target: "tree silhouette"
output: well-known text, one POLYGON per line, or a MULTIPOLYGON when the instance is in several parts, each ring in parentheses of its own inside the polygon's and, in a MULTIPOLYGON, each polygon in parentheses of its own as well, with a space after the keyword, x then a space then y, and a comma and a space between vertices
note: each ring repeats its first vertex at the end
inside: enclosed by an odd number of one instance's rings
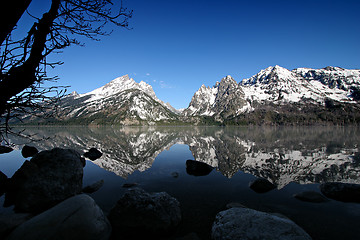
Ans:
MULTIPOLYGON (((118 27, 128 28, 128 21, 132 16, 132 12, 123 7, 122 1, 117 13, 114 13, 114 5, 111 0, 51 0, 51 8, 39 18, 28 13, 35 21, 24 37, 16 40, 12 39, 12 34, 15 24, 29 5, 32 0, 14 0, 19 7, 10 4, 8 11, 12 12, 14 16, 8 21, 2 21, 0 29, 0 39, 1 43, 0 54, 0 113, 2 126, 8 129, 7 123, 10 118, 15 117, 20 112, 33 112, 33 110, 47 105, 42 102, 52 103, 58 99, 64 92, 60 89, 56 87, 50 88, 42 88, 43 81, 57 81, 57 76, 48 77, 46 69, 62 64, 62 62, 48 62, 46 59, 50 54, 57 53, 61 50, 71 45, 83 45, 78 39, 84 37, 94 40, 99 40, 100 36, 109 35, 111 32, 104 30, 107 25, 112 24, 118 27)), ((2 8, 2 12, 6 8, 2 8)))

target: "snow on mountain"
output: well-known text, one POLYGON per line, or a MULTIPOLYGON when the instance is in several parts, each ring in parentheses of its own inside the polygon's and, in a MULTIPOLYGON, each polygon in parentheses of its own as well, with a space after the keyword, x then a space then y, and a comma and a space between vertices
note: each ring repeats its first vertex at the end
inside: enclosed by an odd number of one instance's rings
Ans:
POLYGON ((80 97, 84 97, 91 96, 85 102, 89 102, 107 97, 130 89, 137 89, 143 91, 155 100, 159 102, 164 105, 164 103, 157 98, 154 91, 153 90, 152 86, 143 81, 139 83, 135 82, 134 80, 127 75, 124 75, 113 80, 105 85, 90 92, 83 94, 80 95, 80 97))
POLYGON ((202 85, 198 91, 194 95, 187 109, 182 112, 186 116, 192 116, 196 115, 205 116, 214 116, 217 120, 220 115, 227 117, 229 116, 238 114, 240 109, 246 110, 248 105, 244 99, 244 94, 241 88, 237 83, 232 77, 228 75, 218 82, 212 88, 202 85))
POLYGON ((353 100, 351 96, 352 91, 351 87, 360 87, 360 70, 347 70, 335 67, 329 67, 322 69, 318 69, 300 68, 290 71, 279 66, 274 67, 269 67, 261 71, 257 74, 248 79, 244 79, 240 84, 243 88, 247 100, 254 101, 267 101, 283 103, 294 102, 302 102, 311 101, 316 103, 323 104, 326 97, 327 98, 342 102, 352 102, 353 100))
MULTIPOLYGON (((63 98, 60 104, 59 118, 54 117, 54 121, 65 121, 82 124, 151 124, 162 121, 169 123, 173 121, 182 121, 197 124, 212 122, 212 120, 225 123, 242 123, 260 124, 277 122, 282 123, 291 121, 312 123, 320 118, 320 121, 333 121, 337 124, 355 123, 359 122, 360 96, 360 70, 352 70, 335 67, 328 67, 320 69, 298 68, 291 71, 276 65, 262 70, 253 76, 238 83, 230 76, 224 77, 212 87, 201 86, 194 94, 188 107, 183 110, 178 110, 158 99, 151 85, 144 82, 137 83, 127 75, 115 79, 103 86, 85 94, 72 93, 63 98), (199 116, 212 118, 196 118, 199 116)), ((33 122, 33 117, 28 119, 33 122)))
POLYGON ((139 84, 127 75, 115 79, 103 86, 85 94, 70 94, 63 99, 60 106, 62 110, 60 114, 61 119, 67 121, 77 121, 96 124, 123 124, 127 125, 132 124, 142 124, 145 122, 152 124, 158 121, 176 120, 177 118, 174 108, 160 100, 156 97, 155 93, 150 85, 142 81, 139 84))
POLYGON ((268 67, 251 77, 240 82, 239 84, 230 76, 225 77, 212 88, 206 87, 202 85, 199 90, 195 93, 187 109, 183 112, 185 116, 214 116, 216 120, 224 119, 255 110, 260 105, 274 104, 287 105, 293 103, 318 105, 319 106, 325 106, 325 102, 329 99, 339 102, 357 104, 360 99, 360 70, 349 70, 337 67, 328 67, 321 69, 298 68, 291 71, 277 65, 268 67))
POLYGON ((211 116, 216 113, 211 109, 215 101, 218 90, 219 89, 216 87, 207 87, 203 84, 199 89, 199 90, 195 92, 194 96, 193 96, 188 108, 184 111, 184 115, 186 116, 195 115, 202 115, 211 116))

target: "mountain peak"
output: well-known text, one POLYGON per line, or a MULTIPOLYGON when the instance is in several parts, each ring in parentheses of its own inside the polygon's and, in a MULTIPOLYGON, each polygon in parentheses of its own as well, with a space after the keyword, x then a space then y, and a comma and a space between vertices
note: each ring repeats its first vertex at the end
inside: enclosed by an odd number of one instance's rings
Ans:
POLYGON ((328 67, 323 68, 324 70, 331 71, 339 71, 346 70, 340 67, 326 66, 328 67))
POLYGON ((220 80, 222 81, 220 82, 225 82, 223 81, 228 82, 235 82, 236 84, 236 81, 229 75, 228 75, 220 80))
POLYGON ((283 80, 290 79, 294 78, 295 74, 287 69, 282 67, 278 65, 274 65, 276 66, 271 66, 267 68, 260 71, 260 72, 248 79, 244 79, 241 84, 242 85, 253 85, 259 83, 263 84, 267 84, 271 82, 278 82, 279 80, 283 80))

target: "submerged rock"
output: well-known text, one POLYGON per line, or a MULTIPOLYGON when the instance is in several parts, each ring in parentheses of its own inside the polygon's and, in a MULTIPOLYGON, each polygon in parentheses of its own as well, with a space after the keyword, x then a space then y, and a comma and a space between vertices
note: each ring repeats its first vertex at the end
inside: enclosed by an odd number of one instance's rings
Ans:
POLYGON ((132 188, 138 185, 138 183, 125 183, 121 186, 124 188, 132 188))
POLYGON ((0 146, 0 154, 8 153, 12 151, 13 151, 13 149, 9 147, 5 146, 0 146))
POLYGON ((84 193, 93 193, 97 191, 103 186, 104 182, 104 180, 102 179, 90 185, 83 188, 82 191, 84 193))
POLYGON ((172 172, 171 175, 173 178, 178 178, 179 177, 179 173, 177 172, 172 172))
POLYGON ((189 175, 198 176, 204 176, 209 174, 213 169, 213 167, 205 163, 193 160, 187 160, 186 163, 186 171, 189 175))
POLYGON ((231 239, 232 240, 251 240, 255 239, 268 240, 280 239, 285 240, 310 240, 311 238, 305 231, 289 219, 258 211, 246 208, 231 208, 217 214, 211 230, 211 238, 215 240, 231 239))
POLYGON ((5 197, 5 201, 4 205, 8 206, 14 203, 16 211, 37 213, 45 210, 70 197, 80 193, 82 189, 83 167, 83 163, 84 159, 75 150, 55 148, 48 151, 43 151, 37 154, 29 161, 25 161, 21 168, 8 180, 8 188, 5 197))
POLYGON ((360 184, 354 184, 335 182, 330 182, 328 183, 324 183, 320 185, 320 189, 323 194, 327 197, 336 200, 346 202, 356 202, 360 203, 360 184))
POLYGON ((21 153, 24 158, 32 157, 33 156, 38 153, 38 152, 37 148, 36 148, 32 146, 25 145, 22 149, 21 153))
POLYGON ((91 148, 88 152, 84 153, 84 157, 88 158, 93 161, 101 157, 102 155, 102 153, 100 151, 95 148, 91 148))
POLYGON ((64 201, 50 209, 40 214, 25 222, 18 227, 8 236, 7 240, 14 240, 23 239, 31 240, 70 239, 103 240, 109 239, 111 232, 111 226, 105 215, 92 198, 85 194, 81 194, 70 198, 64 201))
POLYGON ((249 187, 254 191, 258 193, 265 193, 272 190, 276 188, 276 186, 272 183, 267 180, 268 179, 261 178, 259 178, 249 183, 249 187))
POLYGON ((247 207, 242 204, 237 202, 232 202, 227 204, 226 205, 226 209, 235 208, 245 208, 247 207))
POLYGON ((313 191, 305 191, 300 193, 294 194, 294 197, 299 200, 309 202, 316 203, 320 203, 329 201, 328 199, 321 194, 317 192, 313 191))
POLYGON ((139 188, 134 188, 128 190, 119 200, 115 206, 110 212, 108 217, 114 229, 118 230, 121 237, 122 234, 133 236, 145 236, 149 234, 161 235, 166 233, 178 225, 181 219, 180 205, 178 201, 165 192, 153 193, 148 193, 139 188))

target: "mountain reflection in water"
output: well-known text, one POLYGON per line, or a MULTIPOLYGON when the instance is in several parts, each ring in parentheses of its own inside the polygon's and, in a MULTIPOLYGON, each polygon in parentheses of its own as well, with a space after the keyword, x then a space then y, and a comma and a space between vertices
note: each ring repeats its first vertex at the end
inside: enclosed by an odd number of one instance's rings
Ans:
MULTIPOLYGON (((281 128, 259 127, 132 127, 99 127, 95 128, 83 127, 44 127, 26 129, 27 134, 36 134, 35 138, 50 137, 49 140, 33 143, 40 149, 49 149, 55 147, 73 148, 83 153, 93 146, 105 154, 93 162, 97 165, 122 177, 126 178, 136 170, 142 172, 151 167, 156 157, 162 152, 175 144, 187 144, 195 160, 206 163, 229 178, 239 171, 265 178, 276 185, 279 189, 294 181, 301 184, 331 182, 360 183, 360 156, 358 146, 360 136, 357 128, 317 127, 287 127, 281 128)), ((19 142, 20 140, 13 138, 12 141, 19 142)))

